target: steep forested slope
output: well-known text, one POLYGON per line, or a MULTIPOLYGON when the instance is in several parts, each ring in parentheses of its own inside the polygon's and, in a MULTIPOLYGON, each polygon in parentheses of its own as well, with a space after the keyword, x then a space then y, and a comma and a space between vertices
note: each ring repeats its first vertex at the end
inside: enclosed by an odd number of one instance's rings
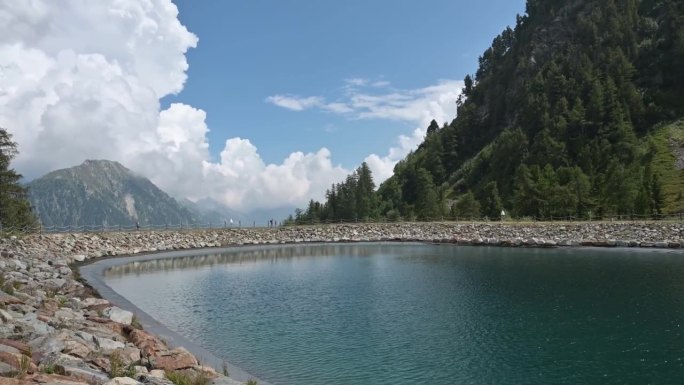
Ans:
POLYGON ((483 216, 498 217, 503 207, 517 216, 554 217, 570 216, 581 217, 623 214, 647 214, 676 211, 680 204, 663 196, 664 184, 676 184, 680 175, 654 173, 653 160, 659 157, 657 150, 672 150, 667 146, 657 146, 653 134, 661 125, 684 115, 684 1, 595 0, 555 1, 528 1, 526 16, 519 17, 515 29, 507 28, 480 58, 477 74, 466 78, 457 118, 441 128, 433 121, 423 144, 395 168, 395 175, 380 187, 384 213, 395 211, 406 217, 425 215, 426 208, 434 215, 440 208, 455 215, 462 214, 453 202, 464 197, 472 201, 471 190, 480 204, 483 216), (420 191, 434 192, 442 198, 439 207, 426 207, 425 196, 420 191))
POLYGON ((526 14, 518 17, 515 28, 506 28, 479 59, 479 68, 473 76, 466 76, 455 120, 441 125, 434 121, 428 127, 424 142, 395 167, 393 176, 381 185, 372 200, 378 204, 364 212, 331 210, 338 202, 340 188, 354 192, 359 172, 332 188, 324 204, 313 202, 298 217, 306 220, 327 219, 343 220, 370 218, 434 219, 444 217, 485 216, 498 219, 503 211, 517 217, 556 218, 560 217, 591 218, 619 215, 650 216, 681 211, 684 206, 684 158, 682 124, 676 120, 684 116, 684 1, 677 0, 528 0, 526 14))

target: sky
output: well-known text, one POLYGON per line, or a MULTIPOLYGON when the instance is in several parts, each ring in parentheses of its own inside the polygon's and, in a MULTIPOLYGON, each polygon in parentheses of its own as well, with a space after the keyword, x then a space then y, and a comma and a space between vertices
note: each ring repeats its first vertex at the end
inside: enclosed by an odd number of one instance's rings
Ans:
POLYGON ((479 55, 488 47, 495 36, 524 12, 524 0, 363 0, 328 1, 322 0, 240 0, 226 1, 166 0, 63 0, 0 0, 0 126, 9 130, 21 151, 12 165, 29 180, 56 169, 74 166, 88 159, 115 159, 176 197, 193 199, 211 198, 239 211, 302 206, 311 198, 322 200, 325 190, 366 161, 378 184, 391 175, 393 165, 419 144, 431 119, 449 123, 456 115, 456 102, 464 76, 475 72, 479 55))

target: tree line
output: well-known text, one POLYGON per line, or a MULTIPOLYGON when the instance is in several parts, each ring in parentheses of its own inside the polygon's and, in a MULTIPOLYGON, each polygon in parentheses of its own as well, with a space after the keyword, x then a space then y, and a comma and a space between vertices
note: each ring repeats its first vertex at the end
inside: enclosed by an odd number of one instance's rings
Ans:
MULTIPOLYGON (((684 116, 684 2, 673 0, 529 0, 524 16, 518 16, 515 28, 506 28, 480 57, 477 73, 465 77, 455 120, 441 124, 433 120, 427 128, 424 141, 394 168, 394 175, 379 186, 375 193, 368 189, 373 179, 364 164, 342 183, 332 186, 323 203, 313 201, 290 219, 302 222, 334 220, 399 219, 427 220, 443 217, 486 217, 498 220, 503 213, 515 217, 569 217, 584 219, 617 216, 653 216, 684 211, 683 191, 671 187, 684 184, 684 173, 668 173, 675 163, 664 166, 655 159, 676 146, 684 147, 684 141, 675 135, 666 138, 669 148, 659 148, 656 137, 684 116)), ((679 124, 678 136, 684 136, 683 124, 679 124)))

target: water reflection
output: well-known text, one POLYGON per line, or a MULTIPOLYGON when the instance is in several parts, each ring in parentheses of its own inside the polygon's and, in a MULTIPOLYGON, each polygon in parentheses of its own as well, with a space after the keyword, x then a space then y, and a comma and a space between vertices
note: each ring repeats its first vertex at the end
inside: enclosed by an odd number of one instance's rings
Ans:
POLYGON ((260 262, 276 262, 286 260, 292 260, 315 257, 326 257, 343 255, 353 257, 367 257, 387 249, 397 247, 390 245, 379 245, 375 247, 358 247, 358 245, 333 245, 328 244, 324 245, 306 245, 298 246, 294 245, 266 247, 250 247, 238 248, 226 252, 195 256, 191 256, 164 258, 133 262, 110 267, 103 271, 104 277, 120 277, 124 275, 188 269, 196 269, 231 264, 240 264, 260 262))

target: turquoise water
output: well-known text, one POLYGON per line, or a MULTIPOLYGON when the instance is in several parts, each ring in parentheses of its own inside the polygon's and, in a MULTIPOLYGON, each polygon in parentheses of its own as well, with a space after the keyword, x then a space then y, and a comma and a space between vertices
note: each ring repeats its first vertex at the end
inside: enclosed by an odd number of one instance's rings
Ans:
POLYGON ((140 263, 114 269, 105 279, 112 288, 164 324, 221 357, 273 384, 304 385, 334 384, 587 383, 680 383, 684 378, 684 255, 678 253, 581 249, 519 249, 400 244, 325 245, 252 249, 219 255, 140 263))

